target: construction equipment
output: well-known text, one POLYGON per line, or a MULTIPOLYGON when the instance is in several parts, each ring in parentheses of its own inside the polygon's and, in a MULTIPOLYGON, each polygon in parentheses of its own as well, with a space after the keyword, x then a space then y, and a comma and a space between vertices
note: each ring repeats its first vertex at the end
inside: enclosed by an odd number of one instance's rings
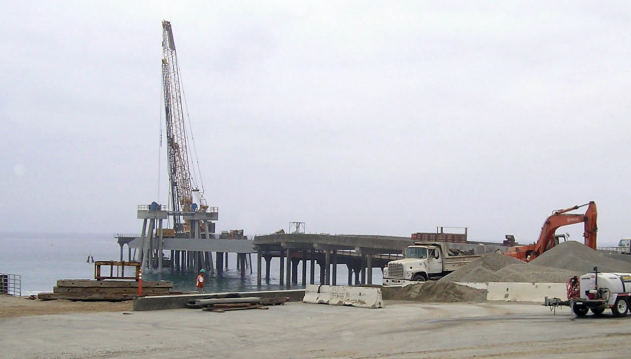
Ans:
POLYGON ((594 267, 594 272, 583 275, 579 278, 575 276, 570 279, 567 283, 567 300, 562 300, 558 298, 545 298, 544 305, 552 307, 565 306, 571 307, 575 315, 579 317, 584 317, 591 310, 594 315, 602 315, 606 309, 611 309, 614 316, 619 317, 626 316, 629 308, 629 299, 631 295, 631 274, 627 273, 599 273, 597 267, 594 267))
POLYGON ((448 247, 448 243, 440 242, 415 242, 415 245, 406 248, 404 259, 389 262, 383 271, 383 284, 387 286, 401 286, 429 280, 439 278, 456 270, 478 259, 481 256, 454 250, 448 247))
POLYGON ((553 247, 558 244, 560 238, 565 237, 562 235, 556 235, 555 232, 559 227, 579 223, 584 223, 584 243, 588 248, 596 249, 597 239, 597 210, 595 202, 591 201, 588 203, 561 210, 554 211, 552 215, 547 218, 542 227, 538 241, 534 244, 510 247, 505 254, 518 259, 528 262, 534 259, 553 247), (584 215, 567 213, 585 206, 588 207, 584 215))
MULTIPOLYGON (((175 43, 170 21, 162 21, 163 31, 163 52, 162 67, 163 89, 166 123, 167 153, 170 188, 170 210, 174 212, 205 212, 208 208, 202 192, 197 188, 195 179, 190 170, 189 163, 190 158, 188 148, 182 99, 182 88, 175 43), (199 198, 193 199, 194 193, 199 198), (199 205, 194 202, 198 201, 199 205)), ((174 227, 175 233, 185 233, 190 231, 190 225, 179 216, 174 215, 174 227)))

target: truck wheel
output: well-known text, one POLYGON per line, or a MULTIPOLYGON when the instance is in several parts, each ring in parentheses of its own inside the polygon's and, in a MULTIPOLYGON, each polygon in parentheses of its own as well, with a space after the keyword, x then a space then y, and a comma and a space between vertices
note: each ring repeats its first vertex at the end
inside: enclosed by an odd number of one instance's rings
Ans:
POLYGON ((427 279, 425 275, 421 273, 418 273, 414 275, 413 280, 414 281, 422 282, 426 282, 427 280, 427 279))
POLYGON ((625 298, 621 297, 620 297, 618 298, 617 298, 612 309, 613 315, 617 317, 627 316, 628 307, 628 304, 625 298))
POLYGON ((589 310, 586 306, 582 305, 578 305, 574 304, 572 307, 572 309, 576 316, 581 317, 585 317, 589 310))
POLYGON ((592 313, 596 316, 599 316, 603 314, 604 310, 604 308, 591 308, 592 313))

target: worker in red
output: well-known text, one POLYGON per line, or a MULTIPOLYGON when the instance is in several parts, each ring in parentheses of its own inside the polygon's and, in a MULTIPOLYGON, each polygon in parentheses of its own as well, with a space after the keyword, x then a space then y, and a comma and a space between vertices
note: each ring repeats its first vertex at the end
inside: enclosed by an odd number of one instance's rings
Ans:
POLYGON ((197 277, 196 282, 196 286, 198 290, 198 292, 203 293, 204 291, 205 277, 204 279, 205 269, 201 269, 199 274, 197 277))

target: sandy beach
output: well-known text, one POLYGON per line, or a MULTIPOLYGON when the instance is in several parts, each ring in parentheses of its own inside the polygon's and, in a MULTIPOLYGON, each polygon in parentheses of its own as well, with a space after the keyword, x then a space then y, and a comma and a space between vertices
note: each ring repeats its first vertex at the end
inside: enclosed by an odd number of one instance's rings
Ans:
POLYGON ((132 301, 110 302, 105 301, 99 302, 87 302, 63 300, 42 301, 37 299, 33 300, 28 297, 16 297, 8 295, 0 295, 0 318, 8 318, 29 316, 89 312, 111 312, 132 311, 132 301))

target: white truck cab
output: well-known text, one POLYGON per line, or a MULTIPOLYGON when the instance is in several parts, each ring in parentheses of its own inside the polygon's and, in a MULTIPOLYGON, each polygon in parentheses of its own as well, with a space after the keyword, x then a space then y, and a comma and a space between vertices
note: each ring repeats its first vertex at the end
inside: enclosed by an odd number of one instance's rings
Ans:
POLYGON ((451 255, 446 243, 438 242, 416 242, 415 245, 407 247, 403 259, 389 262, 384 269, 383 278, 383 284, 386 286, 402 286, 425 281, 441 277, 477 259, 480 256, 474 255, 451 255))

